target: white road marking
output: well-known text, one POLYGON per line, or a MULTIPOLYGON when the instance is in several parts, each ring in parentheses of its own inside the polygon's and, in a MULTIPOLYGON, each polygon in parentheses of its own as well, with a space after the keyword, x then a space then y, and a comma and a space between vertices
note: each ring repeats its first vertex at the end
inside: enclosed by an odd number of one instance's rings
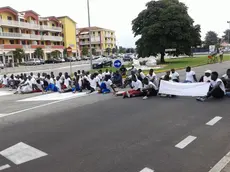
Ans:
POLYGON ((154 172, 154 170, 150 169, 146 167, 146 168, 143 169, 139 172, 154 172))
POLYGON ((0 96, 5 96, 14 94, 12 93, 14 92, 7 91, 0 91, 0 96))
POLYGON ((206 125, 212 126, 216 124, 218 121, 222 119, 222 117, 218 116, 214 117, 213 119, 206 123, 206 125))
POLYGON ((39 101, 47 101, 62 100, 71 98, 80 97, 86 96, 86 93, 85 92, 81 93, 76 93, 74 94, 71 92, 67 93, 55 93, 45 94, 38 96, 24 99, 20 100, 17 101, 20 102, 24 102, 39 101))
POLYGON ((0 166, 0 171, 3 170, 10 168, 10 165, 6 164, 7 165, 0 166))
MULTIPOLYGON (((28 111, 36 109, 43 107, 45 107, 50 105, 59 103, 65 101, 70 100, 76 98, 74 97, 69 97, 71 98, 67 98, 65 99, 52 102, 40 105, 25 109, 9 113, 5 114, 0 114, 0 118, 1 118, 17 114, 28 111)), ((93 93, 84 95, 86 96, 93 95, 93 94, 97 94, 97 92, 95 92, 93 93)))
POLYGON ((37 159, 48 155, 48 154, 28 145, 24 143, 21 142, 7 149, 3 150, 0 154, 17 165, 28 162, 29 161, 37 159))
POLYGON ((183 140, 176 145, 174 146, 180 149, 183 149, 197 138, 198 137, 193 136, 189 136, 183 140))
POLYGON ((228 152, 216 165, 208 172, 220 172, 223 168, 224 170, 224 168, 230 161, 230 152, 228 152))

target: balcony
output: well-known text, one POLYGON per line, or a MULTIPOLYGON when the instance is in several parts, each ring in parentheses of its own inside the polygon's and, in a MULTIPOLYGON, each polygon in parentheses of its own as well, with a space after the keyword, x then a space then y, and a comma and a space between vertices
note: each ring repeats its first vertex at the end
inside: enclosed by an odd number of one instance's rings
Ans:
POLYGON ((89 42, 80 42, 80 45, 89 45, 89 42))
POLYGON ((13 39, 29 40, 41 40, 41 35, 29 34, 18 33, 4 32, 0 32, 0 38, 13 39))
POLYGON ((57 27, 45 25, 41 25, 41 30, 49 31, 58 32, 62 32, 62 28, 61 27, 57 27))
POLYGON ((79 38, 82 39, 88 39, 89 37, 89 35, 79 35, 79 38))
POLYGON ((57 41, 60 42, 64 39, 60 36, 49 36, 43 35, 42 38, 42 40, 57 41))
POLYGON ((29 29, 40 30, 40 26, 38 24, 30 23, 16 21, 10 20, 1 20, 0 18, 0 25, 4 26, 13 27, 25 28, 29 29))

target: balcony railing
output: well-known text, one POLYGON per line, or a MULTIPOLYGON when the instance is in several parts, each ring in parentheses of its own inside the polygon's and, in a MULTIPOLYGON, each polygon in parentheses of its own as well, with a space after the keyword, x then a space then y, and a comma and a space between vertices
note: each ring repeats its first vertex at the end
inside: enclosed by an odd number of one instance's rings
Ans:
POLYGON ((58 41, 60 42, 64 39, 60 36, 47 36, 43 35, 42 38, 42 40, 47 40, 54 41, 58 41))
POLYGON ((8 20, 4 20, 0 19, 0 25, 14 27, 24 28, 38 30, 45 30, 50 31, 61 32, 62 30, 62 28, 60 27, 56 27, 45 25, 41 25, 41 26, 37 24, 33 23, 22 22, 20 21, 8 20))
POLYGON ((41 29, 43 30, 54 31, 58 32, 62 32, 62 28, 60 27, 51 26, 45 25, 41 25, 41 29))

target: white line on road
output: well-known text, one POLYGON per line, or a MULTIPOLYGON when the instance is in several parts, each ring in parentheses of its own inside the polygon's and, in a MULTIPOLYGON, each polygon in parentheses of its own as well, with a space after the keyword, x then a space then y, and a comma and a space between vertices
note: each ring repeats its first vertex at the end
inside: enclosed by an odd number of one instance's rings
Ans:
POLYGON ((224 168, 230 161, 230 152, 228 153, 214 166, 209 172, 220 172, 223 168, 224 170, 224 168))
MULTIPOLYGON (((0 118, 1 118, 17 114, 28 111, 36 109, 43 107, 49 106, 50 105, 55 104, 69 100, 76 98, 77 97, 69 97, 71 98, 67 98, 65 99, 52 102, 40 105, 25 109, 17 111, 10 113, 4 114, 0 114, 0 118)), ((85 95, 81 97, 83 97, 95 94, 97 94, 97 92, 96 92, 89 94, 85 94, 85 95)))
POLYGON ((180 149, 183 149, 197 138, 198 137, 193 136, 189 136, 183 140, 176 145, 174 146, 180 149))
POLYGON ((222 117, 218 116, 214 117, 213 119, 206 123, 206 125, 212 126, 216 124, 218 121, 222 119, 222 117))
POLYGON ((145 168, 139 172, 154 172, 154 170, 150 169, 146 167, 147 168, 145 168))
POLYGON ((10 165, 6 164, 7 165, 0 166, 0 171, 3 170, 10 168, 10 165))

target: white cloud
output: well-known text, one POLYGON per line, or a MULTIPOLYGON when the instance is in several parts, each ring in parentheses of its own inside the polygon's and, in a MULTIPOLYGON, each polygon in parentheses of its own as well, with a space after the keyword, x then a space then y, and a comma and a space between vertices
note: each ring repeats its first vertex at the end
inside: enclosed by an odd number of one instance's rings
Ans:
MULTIPOLYGON (((91 10, 91 25, 96 26, 108 28, 116 31, 118 41, 120 45, 128 47, 135 45, 135 40, 132 33, 131 26, 131 22, 138 14, 141 11, 145 8, 145 4, 150 0, 90 0, 91 10)), ((61 16, 66 15, 74 19, 78 23, 78 27, 84 27, 88 25, 87 16, 87 0, 69 0, 65 1, 49 0, 41 0, 34 3, 30 0, 9 0, 1 2, 1 6, 10 6, 14 8, 19 11, 28 10, 34 10, 42 16, 48 16, 52 15, 57 16, 61 16)), ((221 36, 224 30, 228 28, 227 20, 230 20, 230 16, 227 15, 230 4, 230 0, 220 0, 216 1, 212 0, 180 0, 183 2, 189 7, 189 13, 194 20, 196 24, 201 24, 203 38, 207 31, 211 30, 215 31, 221 36)))

